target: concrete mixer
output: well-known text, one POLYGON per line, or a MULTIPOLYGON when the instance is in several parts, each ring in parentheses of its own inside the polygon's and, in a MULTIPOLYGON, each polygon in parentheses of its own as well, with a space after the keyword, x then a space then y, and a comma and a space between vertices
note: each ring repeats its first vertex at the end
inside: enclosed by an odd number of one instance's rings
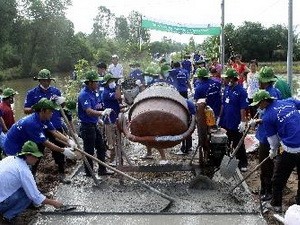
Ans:
POLYGON ((146 146, 160 149, 173 147, 178 144, 192 133, 195 127, 195 117, 190 115, 186 100, 178 92, 178 91, 171 86, 165 83, 155 83, 155 84, 147 88, 137 95, 128 113, 128 118, 125 118, 124 114, 119 114, 119 127, 124 134, 126 138, 134 142, 139 142, 146 146))

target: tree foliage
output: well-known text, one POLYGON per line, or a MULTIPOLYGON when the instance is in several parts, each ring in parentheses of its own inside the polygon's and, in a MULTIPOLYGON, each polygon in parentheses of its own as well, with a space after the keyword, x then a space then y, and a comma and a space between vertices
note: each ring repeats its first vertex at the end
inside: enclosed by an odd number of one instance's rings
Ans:
MULTIPOLYGON (((42 68, 47 68, 53 71, 68 71, 74 69, 74 64, 81 59, 87 60, 93 66, 99 61, 110 63, 111 54, 118 54, 122 61, 141 60, 141 59, 150 60, 153 55, 157 53, 163 54, 175 52, 179 52, 181 56, 186 53, 197 51, 205 52, 206 57, 219 56, 220 40, 218 36, 208 37, 200 46, 192 37, 186 45, 164 37, 160 41, 150 42, 150 31, 141 27, 142 14, 133 10, 129 15, 117 16, 111 10, 104 6, 99 6, 97 14, 93 22, 93 29, 91 34, 75 33, 73 23, 66 18, 65 11, 70 4, 72 0, 0 0, 0 71, 15 71, 26 76, 31 75, 42 68)), ((256 58, 261 61, 285 60, 287 51, 287 27, 278 24, 267 28, 260 24, 247 21, 237 28, 232 24, 225 24, 225 49, 227 58, 236 53, 242 54, 245 61, 256 58)), ((294 60, 300 60, 300 42, 297 33, 294 38, 294 60)))

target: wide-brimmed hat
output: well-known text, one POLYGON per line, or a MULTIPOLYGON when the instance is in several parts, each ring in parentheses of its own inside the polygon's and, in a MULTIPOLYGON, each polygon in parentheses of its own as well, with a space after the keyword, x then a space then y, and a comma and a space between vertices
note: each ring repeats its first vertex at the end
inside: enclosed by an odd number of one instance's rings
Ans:
POLYGON ((255 106, 259 104, 262 100, 273 99, 277 99, 273 97, 265 90, 260 90, 256 92, 253 97, 253 102, 249 105, 251 106, 255 106))
POLYGON ((274 74, 274 72, 272 68, 267 66, 265 66, 261 68, 259 72, 258 77, 259 82, 263 83, 274 82, 277 80, 274 74))
POLYGON ((43 156, 43 153, 39 151, 38 147, 36 143, 32 141, 29 141, 25 142, 22 148, 22 151, 17 155, 27 155, 29 154, 39 158, 43 156))
POLYGON ((160 70, 160 68, 158 67, 152 66, 148 66, 145 70, 143 74, 141 75, 146 76, 159 76, 160 70))
POLYGON ((4 97, 2 98, 7 98, 15 95, 19 93, 18 92, 11 88, 5 88, 2 95, 4 97))
POLYGON ((98 74, 95 70, 90 70, 86 72, 85 71, 84 78, 84 82, 93 81, 91 82, 96 82, 101 80, 98 74))
POLYGON ((60 106, 53 101, 46 98, 41 98, 37 103, 32 106, 32 109, 35 110, 46 109, 55 110, 59 110, 60 108, 60 106))
POLYGON ((237 74, 236 70, 235 70, 231 68, 230 68, 226 70, 225 74, 222 74, 221 77, 226 78, 238 78, 238 74, 237 74))
POLYGON ((55 78, 51 77, 51 72, 47 69, 44 69, 40 70, 37 76, 38 77, 34 77, 34 80, 54 80, 55 82, 55 78))
POLYGON ((166 74, 167 73, 171 70, 171 66, 168 64, 163 64, 161 67, 161 71, 160 71, 162 75, 166 74))
POLYGON ((196 71, 195 75, 199 78, 206 78, 210 77, 210 76, 207 69, 205 68, 198 68, 196 71))
POLYGON ((65 102, 65 106, 69 111, 74 112, 76 111, 76 105, 77 105, 76 101, 70 100, 69 100, 65 102))
POLYGON ((102 82, 103 85, 105 85, 109 83, 110 81, 117 80, 117 78, 114 78, 112 74, 108 73, 105 75, 104 76, 102 82))

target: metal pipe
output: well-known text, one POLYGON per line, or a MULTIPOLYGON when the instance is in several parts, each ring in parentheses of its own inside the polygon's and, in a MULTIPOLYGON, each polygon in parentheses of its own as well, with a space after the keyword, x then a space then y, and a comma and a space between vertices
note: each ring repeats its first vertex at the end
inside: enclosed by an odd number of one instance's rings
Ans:
POLYGON ((289 0, 288 9, 288 44, 287 63, 287 80, 293 94, 292 82, 293 66, 293 0, 289 0))
POLYGON ((224 30, 225 26, 225 0, 222 0, 221 5, 221 57, 222 71, 224 70, 225 62, 225 34, 224 30))

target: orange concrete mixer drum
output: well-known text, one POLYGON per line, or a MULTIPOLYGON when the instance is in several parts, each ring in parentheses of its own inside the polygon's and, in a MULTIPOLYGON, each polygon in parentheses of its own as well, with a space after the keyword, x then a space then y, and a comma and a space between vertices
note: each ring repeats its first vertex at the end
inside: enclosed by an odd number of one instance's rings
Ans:
POLYGON ((132 106, 131 107, 128 114, 130 133, 135 136, 140 137, 138 142, 150 147, 161 148, 173 147, 182 141, 178 139, 178 135, 184 134, 189 128, 191 122, 191 118, 186 101, 178 92, 178 91, 171 86, 165 83, 156 83, 137 95, 132 106), (162 138, 167 138, 172 139, 172 136, 177 136, 174 140, 166 141, 161 141, 162 138), (142 141, 143 137, 157 137, 156 140, 149 138, 142 141))

